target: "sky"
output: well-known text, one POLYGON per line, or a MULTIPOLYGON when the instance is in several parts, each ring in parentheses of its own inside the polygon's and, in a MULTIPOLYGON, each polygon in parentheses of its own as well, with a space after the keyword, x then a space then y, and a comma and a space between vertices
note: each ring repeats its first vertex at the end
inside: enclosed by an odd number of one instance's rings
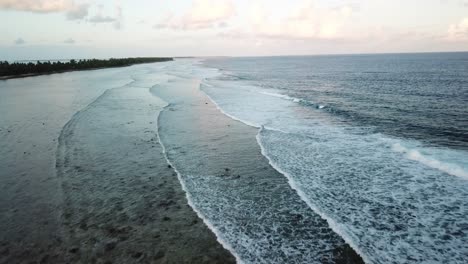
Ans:
POLYGON ((269 0, 33 0, 0 0, 0 60, 51 59, 128 57, 145 56, 248 56, 383 53, 457 51, 468 51, 468 0, 269 0))

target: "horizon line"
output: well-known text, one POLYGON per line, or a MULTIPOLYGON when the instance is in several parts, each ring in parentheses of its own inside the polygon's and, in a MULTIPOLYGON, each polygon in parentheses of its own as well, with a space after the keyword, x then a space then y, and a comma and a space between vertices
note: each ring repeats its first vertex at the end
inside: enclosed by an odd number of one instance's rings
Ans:
POLYGON ((291 54, 269 55, 238 55, 234 56, 228 55, 215 55, 185 56, 137 56, 115 57, 86 57, 74 58, 36 59, 24 59, 8 60, 0 59, 0 61, 18 62, 25 61, 58 61, 88 59, 109 59, 113 58, 117 59, 126 58, 169 58, 178 59, 201 58, 254 58, 277 57, 299 57, 332 56, 351 56, 374 55, 394 55, 417 54, 432 54, 455 53, 468 53, 468 50, 463 50, 459 51, 431 51, 409 52, 371 52, 349 53, 336 53, 314 54, 291 54))

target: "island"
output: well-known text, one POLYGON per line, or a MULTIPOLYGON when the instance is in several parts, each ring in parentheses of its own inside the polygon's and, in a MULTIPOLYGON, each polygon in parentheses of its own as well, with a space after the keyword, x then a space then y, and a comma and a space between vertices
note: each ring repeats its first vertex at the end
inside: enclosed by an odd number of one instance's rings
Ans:
POLYGON ((46 74, 59 73, 80 70, 87 70, 128 66, 136 64, 160 62, 172 61, 174 58, 166 57, 136 57, 134 58, 112 58, 104 60, 102 59, 85 59, 77 60, 73 59, 67 62, 57 61, 50 61, 40 62, 42 61, 24 63, 18 62, 9 63, 8 61, 0 61, 0 80, 33 76, 46 74))

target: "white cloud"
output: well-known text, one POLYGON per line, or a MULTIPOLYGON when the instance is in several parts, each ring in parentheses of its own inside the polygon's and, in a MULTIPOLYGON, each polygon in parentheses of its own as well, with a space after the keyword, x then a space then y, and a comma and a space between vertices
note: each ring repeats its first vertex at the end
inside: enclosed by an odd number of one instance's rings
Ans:
POLYGON ((303 1, 298 7, 289 11, 286 16, 280 17, 274 17, 268 9, 263 5, 256 4, 251 7, 248 25, 248 32, 258 37, 280 38, 293 39, 333 39, 345 37, 346 33, 343 29, 353 13, 353 8, 349 6, 344 6, 333 8, 322 8, 316 5, 314 1, 303 1))
POLYGON ((123 25, 123 13, 122 8, 119 4, 118 6, 117 4, 116 9, 117 14, 116 19, 114 23, 114 28, 118 30, 122 29, 123 25))
POLYGON ((88 16, 89 5, 87 4, 75 4, 77 5, 72 5, 72 7, 66 12, 67 19, 72 20, 77 20, 82 19, 88 16))
POLYGON ((74 3, 70 0, 0 0, 0 8, 4 9, 8 9, 21 11, 40 12, 45 13, 52 12, 56 12, 67 11, 74 3))
POLYGON ((190 9, 185 12, 182 16, 178 17, 169 14, 159 23, 152 27, 158 29, 169 28, 175 30, 193 30, 211 28, 224 22, 235 15, 235 5, 229 0, 194 0, 194 1, 190 9))
POLYGON ((450 25, 448 30, 447 39, 451 41, 461 41, 468 40, 468 17, 466 17, 461 20, 458 24, 454 24, 450 25))
POLYGON ((99 6, 99 10, 97 14, 91 17, 87 20, 88 22, 96 24, 99 23, 113 23, 115 29, 121 29, 123 26, 123 12, 121 6, 116 6, 116 13, 115 17, 102 15, 102 12, 103 6, 99 6))
POLYGON ((110 23, 116 21, 116 18, 108 16, 103 16, 102 14, 98 14, 88 19, 88 22, 93 23, 110 23))
POLYGON ((71 0, 0 0, 0 9, 32 12, 39 13, 65 12, 67 14, 67 18, 72 20, 75 19, 81 19, 88 15, 88 9, 89 5, 85 4, 78 4, 71 0))

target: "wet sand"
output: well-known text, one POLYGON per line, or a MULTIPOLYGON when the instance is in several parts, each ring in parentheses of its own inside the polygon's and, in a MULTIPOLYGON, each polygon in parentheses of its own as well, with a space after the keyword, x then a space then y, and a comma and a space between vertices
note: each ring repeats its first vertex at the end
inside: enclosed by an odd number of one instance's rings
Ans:
POLYGON ((3 115, 0 121, 0 185, 2 189, 0 196, 0 220, 2 231, 0 235, 0 263, 234 263, 233 256, 217 242, 213 233, 206 227, 189 206, 173 169, 167 163, 157 142, 157 129, 156 118, 164 103, 151 95, 145 87, 131 85, 130 75, 145 73, 147 66, 137 66, 124 69, 61 74, 13 80, 2 83, 0 87, 0 105, 3 115))

